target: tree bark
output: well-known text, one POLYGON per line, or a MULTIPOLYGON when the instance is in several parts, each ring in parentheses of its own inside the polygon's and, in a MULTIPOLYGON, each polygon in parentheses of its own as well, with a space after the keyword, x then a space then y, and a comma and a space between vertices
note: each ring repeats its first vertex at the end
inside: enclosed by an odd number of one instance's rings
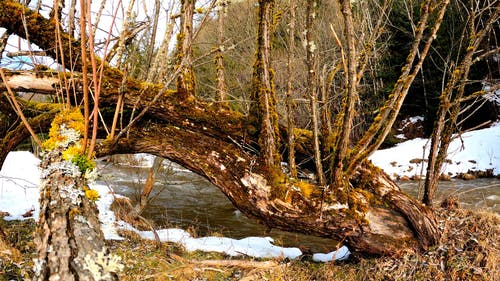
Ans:
MULTIPOLYGON (((67 170, 53 170, 53 172, 42 179, 40 206, 41 209, 36 238, 38 257, 35 261, 35 280, 117 280, 117 276, 111 272, 107 272, 104 266, 109 261, 104 261, 100 265, 99 252, 105 258, 108 253, 105 247, 103 234, 100 230, 100 223, 97 217, 97 210, 94 204, 87 199, 83 193, 73 196, 74 192, 83 187, 83 183, 66 174, 67 170), (96 265, 96 271, 92 271, 96 265)), ((58 150, 45 156, 40 167, 45 170, 57 163, 62 163, 58 150)))
POLYGON ((478 49, 492 27, 494 22, 498 22, 500 13, 500 3, 496 2, 496 6, 491 6, 492 12, 486 22, 485 28, 476 30, 475 23, 480 16, 479 7, 477 7, 470 12, 468 21, 469 45, 459 64, 451 70, 450 78, 440 96, 440 104, 438 110, 431 137, 431 145, 428 158, 428 162, 424 187, 424 195, 422 199, 423 203, 428 206, 432 206, 441 171, 446 158, 449 146, 457 129, 457 121, 460 114, 461 106, 461 100, 465 94, 465 88, 466 84, 462 81, 467 81, 470 70, 475 60, 474 56, 478 53, 478 49))
POLYGON ((294 117, 295 106, 293 97, 295 89, 294 82, 294 62, 293 57, 295 54, 295 31, 296 11, 297 7, 294 0, 289 0, 289 6, 290 19, 288 28, 289 32, 288 39, 287 68, 287 72, 288 78, 287 77, 286 107, 286 118, 287 126, 288 162, 290 176, 293 178, 297 178, 297 167, 295 159, 295 121, 294 117))
POLYGON ((182 5, 181 12, 180 32, 177 37, 177 52, 178 66, 181 70, 177 80, 177 88, 178 94, 185 98, 189 95, 194 94, 195 88, 195 79, 193 65, 192 43, 193 29, 193 20, 195 1, 193 0, 181 0, 182 5))
MULTIPOLYGON (((3 163, 9 152, 13 150, 21 143, 25 140, 30 137, 30 132, 24 124, 18 120, 16 113, 11 108, 7 110, 9 104, 8 99, 4 96, 0 96, 0 110, 1 114, 0 123, 0 167, 2 167, 3 163)), ((54 104, 47 104, 46 106, 39 104, 39 108, 44 112, 33 110, 25 110, 24 112, 28 119, 30 126, 35 129, 48 128, 56 113, 59 112, 59 106, 54 104)), ((26 104, 20 99, 21 106, 25 109, 27 108, 26 104)))
POLYGON ((311 113, 313 138, 314 160, 316 171, 317 181, 320 186, 326 186, 326 181, 323 171, 323 166, 321 154, 320 144, 318 103, 317 102, 318 91, 316 69, 316 43, 314 42, 313 31, 314 20, 317 7, 316 0, 308 0, 306 8, 306 31, 305 29, 306 37, 306 63, 308 72, 307 77, 307 90, 311 113))
POLYGON ((132 216, 139 216, 147 205, 149 201, 149 198, 154 186, 157 173, 160 171, 163 160, 161 157, 155 157, 153 163, 152 167, 150 167, 146 180, 144 184, 142 192, 138 202, 136 206, 132 212, 133 212, 132 216))
MULTIPOLYGON (((75 119, 57 124, 54 120, 50 138, 46 143, 52 141, 56 148, 51 147, 45 153, 40 165, 41 171, 40 202, 40 215, 35 238, 38 256, 35 260, 35 269, 34 280, 40 281, 51 280, 89 280, 118 280, 116 273, 122 267, 119 263, 119 258, 109 254, 105 246, 103 235, 101 231, 97 208, 93 200, 97 199, 96 193, 88 193, 87 181, 88 169, 83 170, 69 156, 74 150, 80 142, 79 137, 75 138, 75 130, 70 122, 75 122, 75 119)), ((59 113, 68 116, 73 116, 69 111, 59 113)), ((81 156, 86 152, 79 151, 81 156)))
POLYGON ((227 7, 230 2, 222 1, 218 3, 217 16, 217 29, 218 33, 217 42, 217 49, 215 57, 216 70, 217 90, 217 96, 222 105, 228 105, 227 98, 227 90, 225 78, 224 59, 224 20, 226 16, 227 11, 227 7))
MULTIPOLYGON (((368 165, 354 178, 363 180, 351 181, 353 187, 347 202, 328 201, 321 206, 320 189, 313 185, 302 181, 294 183, 267 181, 269 171, 259 164, 259 156, 253 151, 247 150, 248 144, 255 141, 247 132, 241 116, 225 109, 215 109, 197 100, 184 101, 173 93, 159 100, 150 110, 146 117, 130 129, 128 137, 120 139, 115 143, 109 141, 101 144, 97 151, 101 155, 120 153, 150 153, 173 161, 207 178, 225 194, 237 208, 247 215, 265 224, 269 227, 332 238, 345 241, 353 250, 373 254, 395 254, 404 247, 417 247, 419 240, 424 247, 432 245, 439 237, 432 214, 423 206, 405 194, 384 174, 376 168, 368 165), (310 190, 302 189, 305 184, 310 190), (291 191, 285 195, 286 189, 291 191)), ((137 105, 136 99, 140 97, 143 102, 140 106, 145 106, 156 92, 143 88, 127 92, 124 98, 124 107, 130 109, 137 105)), ((108 93, 115 91, 114 87, 107 88, 102 94, 101 106, 113 108, 118 96, 108 93)))
POLYGON ((345 187, 344 166, 348 152, 352 128, 352 122, 355 112, 355 104, 358 99, 357 86, 357 75, 358 61, 356 52, 354 26, 350 0, 340 0, 341 9, 344 19, 345 38, 347 46, 347 70, 345 82, 345 92, 341 112, 336 118, 339 118, 340 130, 337 134, 334 145, 335 153, 330 165, 331 175, 333 181, 332 188, 341 189, 345 187))
POLYGON ((276 107, 277 102, 275 93, 273 72, 271 68, 271 43, 273 30, 272 26, 273 20, 274 0, 259 0, 257 44, 256 58, 253 69, 253 82, 252 103, 250 113, 258 126, 258 142, 260 147, 262 160, 266 163, 268 169, 276 171, 280 166, 281 159, 278 149, 279 138, 278 125, 278 113, 276 107))
POLYGON ((292 191, 287 199, 279 194, 276 186, 266 180, 266 171, 262 166, 254 165, 257 156, 251 156, 241 150, 239 145, 187 130, 179 130, 174 126, 150 126, 145 130, 132 130, 128 139, 123 139, 114 147, 101 147, 100 153, 104 154, 145 152, 160 156, 175 162, 205 177, 220 189, 238 209, 248 216, 264 224, 268 227, 332 238, 346 242, 352 250, 373 254, 395 254, 407 247, 417 247, 419 239, 424 247, 432 245, 439 236, 432 213, 418 202, 404 194, 382 171, 368 165, 360 172, 359 177, 367 182, 358 182, 359 187, 352 191, 351 205, 334 202, 324 202, 322 208, 322 218, 320 218, 320 200, 321 194, 318 189, 308 195, 300 191, 299 184, 289 183, 287 187, 292 191), (417 229, 416 237, 413 232, 413 228, 417 229), (387 204, 396 209, 387 208, 387 204), (370 189, 362 188, 370 185, 370 189))

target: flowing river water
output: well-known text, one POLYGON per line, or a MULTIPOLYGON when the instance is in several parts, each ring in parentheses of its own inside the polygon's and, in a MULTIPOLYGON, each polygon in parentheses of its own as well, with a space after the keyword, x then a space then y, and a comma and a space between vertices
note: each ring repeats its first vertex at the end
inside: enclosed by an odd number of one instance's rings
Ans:
MULTIPOLYGON (((203 178, 168 161, 164 161, 163 168, 157 175, 155 186, 152 194, 153 198, 143 213, 144 217, 153 220, 158 227, 177 227, 193 229, 200 236, 211 235, 218 233, 231 238, 241 238, 251 236, 271 236, 277 245, 300 247, 304 250, 309 250, 317 252, 329 252, 336 248, 336 242, 331 240, 275 230, 267 233, 266 228, 241 214, 231 203, 220 190, 203 178)), ((438 201, 451 195, 459 199, 461 206, 472 209, 486 210, 500 213, 500 179, 478 179, 470 181, 456 180, 441 182, 437 194, 438 201)), ((134 200, 138 199, 149 169, 142 167, 137 167, 104 161, 100 163, 102 176, 101 181, 110 186, 116 193, 124 195, 134 200)), ((417 182, 401 182, 400 186, 413 196, 418 196, 422 192, 421 184, 417 182)))

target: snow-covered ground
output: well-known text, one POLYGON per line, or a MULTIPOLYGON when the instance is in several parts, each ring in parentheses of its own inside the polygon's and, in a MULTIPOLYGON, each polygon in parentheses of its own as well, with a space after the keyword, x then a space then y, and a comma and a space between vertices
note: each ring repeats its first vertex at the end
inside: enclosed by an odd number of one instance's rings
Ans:
MULTIPOLYGON (((500 174, 500 123, 496 122, 492 127, 484 129, 468 132, 456 137, 450 145, 448 151, 447 163, 444 166, 442 172, 453 176, 462 173, 467 173, 469 170, 474 171, 484 171, 488 169, 493 169, 493 174, 496 175, 500 174)), ((403 142, 392 148, 377 151, 369 158, 375 165, 380 167, 387 173, 393 177, 404 176, 425 175, 426 167, 426 160, 429 152, 430 142, 428 139, 421 139, 417 138, 403 142)))
MULTIPOLYGON (((38 166, 40 160, 29 152, 17 151, 9 153, 0 172, 0 212, 7 212, 6 220, 19 220, 29 218, 39 218, 39 192, 38 188, 40 172, 38 166)), ((162 229, 157 231, 161 241, 179 243, 188 251, 212 251, 224 253, 232 256, 243 255, 259 258, 287 258, 294 259, 302 255, 301 249, 294 247, 280 247, 273 244, 273 239, 269 237, 249 237, 238 240, 224 237, 209 237, 193 238, 186 230, 170 228, 172 229, 162 229)), ((115 197, 120 195, 116 194, 106 186, 92 183, 91 188, 97 190, 101 196, 97 203, 102 229, 106 239, 123 239, 118 233, 119 229, 132 230, 145 239, 155 239, 152 231, 139 231, 126 222, 116 220, 115 216, 110 207, 115 197)), ((313 255, 313 260, 321 262, 346 259, 350 254, 348 248, 344 246, 337 250, 326 254, 318 253, 313 255)))

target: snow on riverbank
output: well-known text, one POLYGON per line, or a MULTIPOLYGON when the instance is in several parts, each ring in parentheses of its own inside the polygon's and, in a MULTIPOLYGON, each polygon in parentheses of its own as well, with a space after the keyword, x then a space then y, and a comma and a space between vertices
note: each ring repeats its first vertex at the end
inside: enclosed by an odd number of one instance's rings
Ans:
MULTIPOLYGON (((39 214, 39 181, 40 172, 38 166, 40 160, 30 153, 22 151, 10 152, 0 172, 0 212, 7 212, 6 220, 20 220, 30 218, 38 218, 39 214)), ((212 251, 225 253, 231 256, 245 255, 257 258, 285 258, 294 259, 302 255, 301 249, 293 247, 280 247, 273 244, 273 239, 269 237, 249 237, 237 240, 223 237, 208 237, 194 238, 187 232, 181 229, 163 229, 157 231, 161 241, 179 243, 188 251, 212 251)), ((105 185, 97 184, 92 184, 91 188, 97 190, 101 196, 97 203, 102 230, 106 239, 112 239, 116 240, 123 239, 118 233, 119 228, 134 231, 145 239, 155 239, 152 231, 139 231, 124 221, 117 221, 113 212, 110 207, 115 197, 121 196, 116 194, 105 185)), ((313 260, 323 262, 347 259, 350 253, 346 246, 327 254, 313 254, 313 260)))
MULTIPOLYGON (((485 171, 489 169, 493 169, 493 175, 500 175, 500 122, 496 122, 492 127, 465 133, 453 140, 448 150, 447 162, 444 166, 442 172, 453 176, 470 171, 485 171)), ((426 159, 429 151, 430 143, 427 139, 421 139, 417 138, 403 142, 392 148, 376 151, 370 158, 374 165, 380 167, 393 178, 400 176, 404 176, 411 177, 415 175, 425 175, 427 165, 425 160, 421 162, 421 159, 426 159)))
POLYGON ((39 182, 40 172, 38 168, 40 160, 31 153, 24 151, 16 151, 8 154, 0 172, 0 212, 6 212, 11 214, 4 219, 11 220, 19 220, 25 218, 22 216, 32 213, 33 217, 39 218, 39 207, 38 203, 39 197, 39 182))

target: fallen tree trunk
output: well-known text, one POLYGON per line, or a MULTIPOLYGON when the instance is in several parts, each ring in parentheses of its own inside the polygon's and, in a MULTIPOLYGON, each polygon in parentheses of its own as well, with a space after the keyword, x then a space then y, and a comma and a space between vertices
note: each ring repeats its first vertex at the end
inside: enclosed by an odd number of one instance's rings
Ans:
MULTIPOLYGON (((14 150, 17 146, 30 137, 30 132, 17 116, 14 112, 10 112, 1 108, 0 118, 2 130, 0 130, 0 167, 2 166, 5 159, 10 151, 14 150)), ((49 128, 51 122, 55 115, 59 110, 60 106, 56 104, 37 104, 38 109, 31 108, 26 106, 26 103, 20 100, 21 104, 26 110, 25 114, 29 117, 30 126, 39 130, 41 130, 49 128)), ((9 105, 9 101, 3 95, 0 99, 2 107, 9 105)))
MULTIPOLYGON (((129 130, 127 138, 102 143, 97 152, 102 156, 118 153, 150 153, 173 161, 207 178, 223 192, 240 211, 269 227, 332 238, 345 242, 353 250, 371 254, 388 255, 397 253, 400 249, 421 246, 425 247, 435 244, 439 236, 432 213, 425 207, 402 192, 390 178, 377 168, 367 164, 359 170, 347 201, 343 200, 323 202, 320 189, 312 183, 303 181, 288 182, 285 177, 270 183, 268 171, 258 163, 258 157, 253 149, 247 149, 257 142, 246 131, 246 126, 242 116, 226 109, 216 109, 197 100, 179 100, 172 92, 159 99, 145 118, 129 130)), ((137 90, 137 92, 129 92, 123 103, 126 108, 143 107, 145 103, 137 103, 137 98, 147 102, 157 93, 153 91, 137 90), (139 97, 134 93, 142 93, 139 97)), ((112 108, 116 100, 116 95, 103 91, 101 104, 104 109, 108 106, 112 108)), ((145 85, 150 89, 161 90, 158 86, 145 85)))
POLYGON ((148 153, 163 157, 179 164, 203 176, 219 188, 239 210, 249 217, 254 218, 268 227, 331 238, 345 242, 352 250, 377 255, 390 255, 398 253, 402 249, 421 246, 426 247, 436 243, 439 236, 432 213, 418 202, 404 194, 381 170, 367 164, 360 172, 360 186, 352 189, 349 203, 334 202, 321 202, 321 192, 315 185, 301 181, 297 182, 268 182, 266 172, 257 162, 257 157, 249 154, 241 149, 241 144, 228 142, 195 132, 166 125, 147 125, 143 123, 140 129, 130 130, 128 139, 122 139, 112 146, 101 145, 99 152, 103 154, 126 153, 148 153))

